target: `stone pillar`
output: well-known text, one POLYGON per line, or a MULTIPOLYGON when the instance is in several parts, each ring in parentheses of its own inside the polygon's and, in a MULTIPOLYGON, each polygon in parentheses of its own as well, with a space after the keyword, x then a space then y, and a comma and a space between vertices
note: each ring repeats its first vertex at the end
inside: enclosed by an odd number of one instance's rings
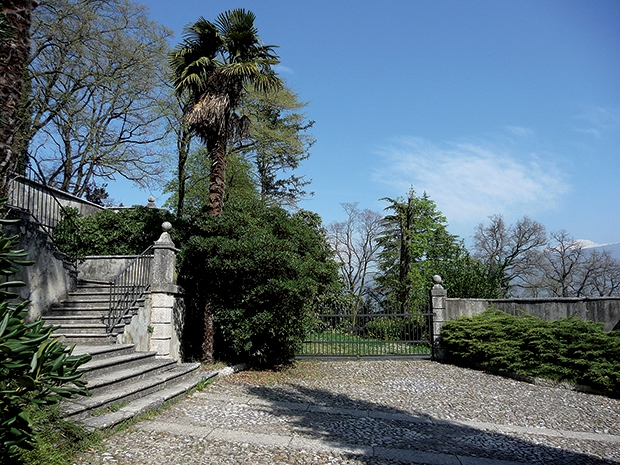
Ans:
POLYGON ((434 284, 431 291, 431 295, 433 318, 433 358, 440 360, 443 358, 443 353, 440 344, 440 332, 445 320, 445 316, 447 292, 441 284, 443 279, 438 275, 434 275, 433 278, 434 284))
POLYGON ((178 337, 175 326, 175 304, 179 291, 178 287, 175 283, 174 275, 176 255, 178 251, 175 247, 168 232, 172 227, 170 223, 166 222, 161 225, 164 231, 158 240, 153 243, 153 257, 151 267, 151 284, 150 293, 151 305, 150 350, 156 351, 158 355, 180 359, 178 337))

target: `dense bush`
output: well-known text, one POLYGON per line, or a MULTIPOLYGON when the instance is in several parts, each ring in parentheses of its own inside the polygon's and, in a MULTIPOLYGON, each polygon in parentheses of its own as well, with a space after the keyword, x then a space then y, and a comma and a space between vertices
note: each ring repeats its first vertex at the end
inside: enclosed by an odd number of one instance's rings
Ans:
POLYGON ((302 212, 292 215, 279 207, 268 207, 258 201, 244 201, 239 203, 229 202, 221 216, 216 219, 207 215, 197 221, 192 234, 182 246, 181 268, 179 280, 191 302, 186 328, 194 333, 188 334, 185 342, 197 344, 187 352, 198 352, 197 342, 201 340, 203 328, 201 324, 207 297, 214 314, 216 357, 233 362, 245 361, 273 365, 290 360, 302 343, 315 305, 338 279, 336 264, 331 259, 331 253, 319 226, 320 222, 314 215, 302 212))
MULTIPOLYGON (((85 394, 84 383, 79 379, 82 373, 77 368, 91 357, 87 355, 78 357, 71 354, 73 348, 68 348, 53 337, 53 328, 43 327, 43 321, 26 322, 26 318, 28 302, 15 303, 16 294, 8 290, 24 283, 8 280, 17 270, 15 266, 27 264, 23 259, 26 253, 15 249, 15 238, 7 238, 0 228, 0 274, 7 280, 0 284, 0 456, 0 463, 14 463, 19 449, 31 446, 34 439, 32 425, 27 412, 30 409, 59 402, 63 398, 76 394, 85 394)), ((6 224, 14 221, 8 220, 0 220, 0 224, 6 224)))
POLYGON ((537 377, 589 386, 615 396, 620 396, 620 331, 604 332, 601 324, 583 321, 573 317, 547 322, 529 315, 513 316, 501 311, 490 309, 481 314, 446 322, 441 331, 442 346, 448 362, 468 366, 481 365, 490 370, 501 373, 512 373, 523 376, 537 377))
POLYGON ((103 210, 95 215, 82 218, 75 209, 67 209, 63 220, 54 230, 54 241, 62 251, 72 256, 82 257, 88 255, 135 255, 141 253, 161 236, 162 231, 161 224, 166 221, 173 222, 173 215, 166 210, 137 206, 129 209, 111 210, 103 210))

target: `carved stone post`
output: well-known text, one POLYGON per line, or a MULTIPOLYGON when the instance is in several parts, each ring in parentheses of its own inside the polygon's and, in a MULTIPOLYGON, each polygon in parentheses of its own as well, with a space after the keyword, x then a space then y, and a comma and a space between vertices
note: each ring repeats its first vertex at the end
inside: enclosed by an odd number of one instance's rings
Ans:
POLYGON ((441 329, 445 321, 446 304, 447 292, 441 284, 443 279, 438 275, 433 276, 434 285, 431 291, 431 295, 433 318, 433 358, 440 360, 443 358, 443 353, 439 342, 441 329))
POLYGON ((175 304, 179 289, 175 282, 174 274, 177 249, 172 241, 168 232, 172 226, 168 221, 161 225, 164 231, 158 240, 153 243, 153 256, 151 270, 151 325, 150 350, 156 351, 158 355, 179 359, 179 340, 175 323, 175 304))

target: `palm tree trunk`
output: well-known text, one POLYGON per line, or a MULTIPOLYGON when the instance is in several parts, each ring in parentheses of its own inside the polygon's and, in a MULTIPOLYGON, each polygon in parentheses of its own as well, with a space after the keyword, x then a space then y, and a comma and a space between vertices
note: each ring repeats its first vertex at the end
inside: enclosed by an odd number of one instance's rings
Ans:
POLYGON ((30 30, 32 10, 37 6, 36 0, 2 0, 2 12, 5 16, 9 24, 14 30, 14 38, 0 42, 0 109, 1 113, 0 132, 0 195, 4 195, 9 174, 15 167, 17 162, 16 137, 18 131, 24 74, 29 58, 31 38, 30 30))
POLYGON ((226 136, 220 136, 213 139, 213 143, 209 143, 207 148, 211 159, 209 191, 209 213, 213 216, 220 216, 223 209, 226 174, 226 152, 227 140, 226 136))
MULTIPOLYGON (((221 215, 223 209, 226 172, 226 150, 227 140, 225 136, 208 138, 207 149, 212 161, 211 162, 209 192, 209 214, 216 217, 221 215)), ((208 295, 207 297, 204 314, 204 336, 202 350, 202 360, 205 362, 212 362, 214 353, 214 332, 213 309, 208 295)))

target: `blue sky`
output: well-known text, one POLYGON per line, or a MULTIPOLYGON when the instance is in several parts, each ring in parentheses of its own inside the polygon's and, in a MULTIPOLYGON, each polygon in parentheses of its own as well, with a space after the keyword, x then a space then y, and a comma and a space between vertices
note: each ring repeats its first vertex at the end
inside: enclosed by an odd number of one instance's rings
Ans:
MULTIPOLYGON (((387 205, 381 198, 405 196, 411 185, 419 193, 426 191, 448 219, 449 231, 469 241, 476 224, 487 221, 488 216, 501 213, 509 223, 526 215, 544 224, 549 231, 567 230, 573 237, 606 244, 620 240, 620 0, 411 1, 318 0, 310 1, 142 0, 150 9, 150 17, 175 31, 173 45, 180 41, 183 27, 202 16, 210 20, 225 10, 243 7, 256 13, 258 30, 265 43, 277 45, 281 61, 279 73, 307 104, 307 116, 316 122, 311 134, 318 140, 299 172, 311 179, 314 196, 299 205, 320 214, 326 224, 343 218, 342 202, 359 202, 360 207, 380 211, 387 205)), ((125 204, 144 203, 145 192, 114 192, 110 195, 125 204)), ((160 204, 164 197, 154 191, 160 204)))

